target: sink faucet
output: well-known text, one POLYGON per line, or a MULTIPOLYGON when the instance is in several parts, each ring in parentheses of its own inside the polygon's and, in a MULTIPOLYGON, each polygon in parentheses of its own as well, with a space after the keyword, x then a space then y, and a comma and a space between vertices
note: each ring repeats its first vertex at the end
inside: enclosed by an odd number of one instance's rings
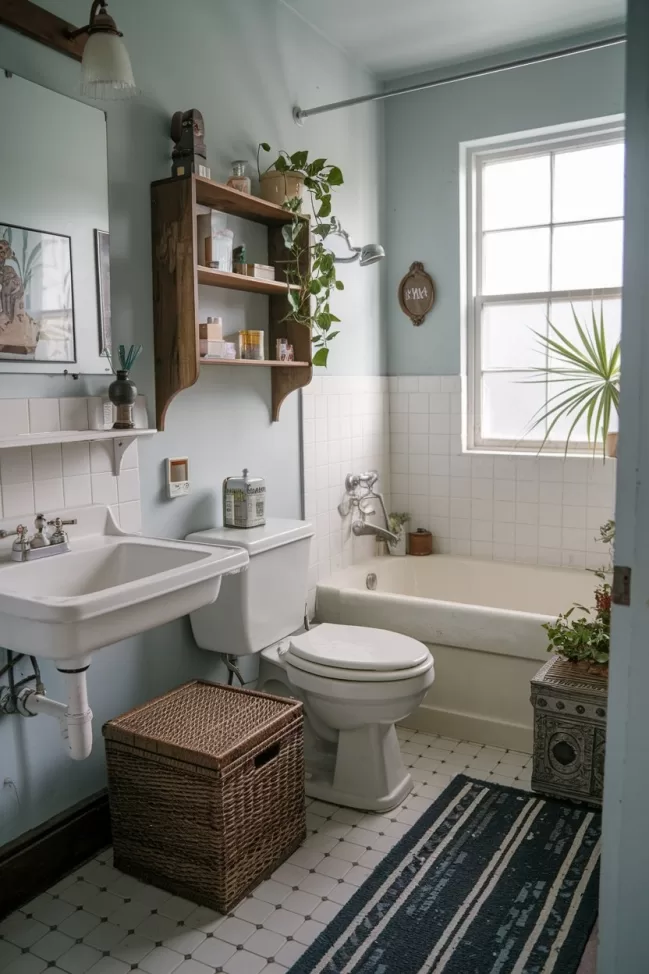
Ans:
POLYGON ((27 527, 19 524, 15 531, 0 530, 0 539, 16 536, 11 548, 11 560, 19 562, 24 562, 69 551, 69 543, 67 535, 63 530, 63 526, 77 524, 77 519, 71 519, 65 520, 59 517, 48 520, 44 514, 38 514, 35 519, 34 526, 34 533, 30 539, 27 527), (55 528, 48 536, 45 529, 49 526, 55 528))

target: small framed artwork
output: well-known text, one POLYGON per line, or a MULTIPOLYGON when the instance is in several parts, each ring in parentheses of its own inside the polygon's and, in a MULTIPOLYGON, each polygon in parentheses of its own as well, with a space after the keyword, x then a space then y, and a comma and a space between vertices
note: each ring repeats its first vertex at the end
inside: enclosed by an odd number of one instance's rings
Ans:
POLYGON ((421 325, 433 306, 435 299, 435 287, 432 278, 425 270, 423 263, 417 261, 412 263, 407 273, 400 282, 398 289, 398 298, 402 312, 409 317, 415 326, 421 325))
POLYGON ((52 362, 75 362, 76 358, 71 246, 71 237, 24 227, 0 223, 0 360, 52 362))
POLYGON ((110 284, 110 264, 109 245, 110 237, 109 232, 95 229, 95 246, 98 314, 99 320, 99 347, 100 355, 106 355, 110 357, 112 345, 110 284))

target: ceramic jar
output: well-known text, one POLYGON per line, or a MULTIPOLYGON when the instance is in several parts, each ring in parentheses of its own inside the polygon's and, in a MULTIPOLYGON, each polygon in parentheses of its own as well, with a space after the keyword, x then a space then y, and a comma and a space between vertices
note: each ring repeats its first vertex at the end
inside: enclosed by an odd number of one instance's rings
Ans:
POLYGON ((137 397, 137 389, 134 383, 129 377, 128 370, 117 370, 116 377, 109 387, 108 394, 110 400, 116 408, 116 420, 113 425, 113 429, 134 429, 133 414, 133 406, 137 397))

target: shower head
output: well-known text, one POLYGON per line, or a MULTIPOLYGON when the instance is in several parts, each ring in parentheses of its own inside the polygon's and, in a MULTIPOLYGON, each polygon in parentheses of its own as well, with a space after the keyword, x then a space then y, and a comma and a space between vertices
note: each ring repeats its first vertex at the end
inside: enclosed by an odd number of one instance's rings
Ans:
POLYGON ((370 244, 363 247, 360 254, 360 266, 368 266, 383 259, 385 256, 385 249, 379 244, 370 244))
POLYGON ((352 245, 351 239, 349 233, 343 229, 339 222, 334 218, 335 229, 333 233, 343 238, 352 254, 350 257, 334 257, 335 262, 340 263, 352 263, 359 260, 360 266, 368 266, 384 258, 385 256, 385 249, 379 244, 368 244, 361 248, 352 245))

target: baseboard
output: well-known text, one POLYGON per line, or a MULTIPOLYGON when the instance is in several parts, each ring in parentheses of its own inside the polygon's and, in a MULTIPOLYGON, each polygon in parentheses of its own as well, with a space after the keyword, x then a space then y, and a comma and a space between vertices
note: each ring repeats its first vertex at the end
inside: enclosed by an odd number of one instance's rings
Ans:
POLYGON ((0 848, 0 919, 32 899, 111 843, 110 822, 107 793, 102 791, 0 848))
POLYGON ((428 706, 422 705, 409 717, 401 723, 402 726, 423 732, 478 743, 489 746, 511 749, 531 753, 533 745, 533 731, 531 727, 497 720, 487 717, 445 710, 428 706))

